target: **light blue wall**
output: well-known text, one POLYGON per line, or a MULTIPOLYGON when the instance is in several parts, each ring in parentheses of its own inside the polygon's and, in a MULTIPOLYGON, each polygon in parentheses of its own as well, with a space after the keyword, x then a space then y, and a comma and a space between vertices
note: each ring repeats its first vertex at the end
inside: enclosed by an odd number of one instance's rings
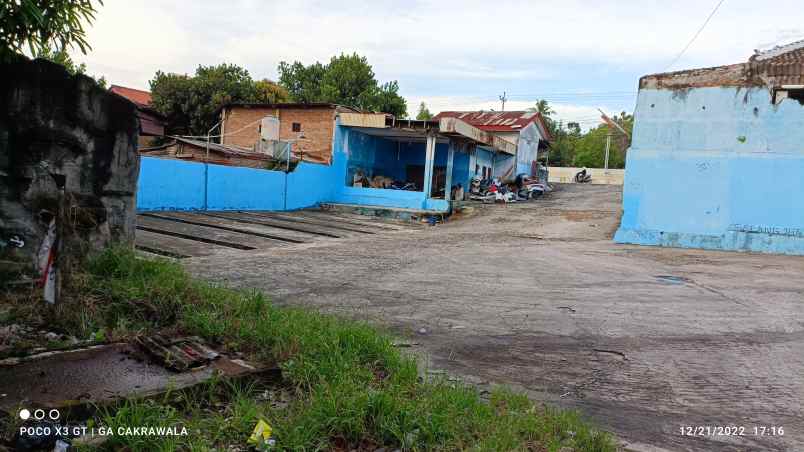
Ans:
POLYGON ((280 171, 273 171, 258 169, 217 165, 211 164, 209 171, 208 210, 282 210, 284 206, 285 173, 280 171))
POLYGON ((804 254, 804 115, 804 107, 794 100, 785 100, 779 105, 772 105, 769 91, 764 88, 697 88, 682 91, 642 89, 638 97, 633 143, 627 157, 623 201, 624 214, 614 241, 621 243, 798 254, 804 254))
POLYGON ((205 201, 205 170, 204 165, 176 160, 172 160, 149 157, 141 157, 137 197, 137 209, 142 210, 186 210, 203 209, 205 201))
POLYGON ((472 167, 471 171, 473 177, 475 175, 482 177, 483 171, 483 167, 485 166, 493 169, 493 161, 494 153, 490 150, 483 147, 478 146, 476 149, 476 164, 480 166, 476 175, 472 167))
POLYGON ((330 181, 343 175, 332 166, 302 162, 297 166, 296 170, 288 174, 288 187, 287 191, 288 199, 287 210, 293 210, 313 206, 325 201, 334 199, 335 188, 334 183, 330 181))

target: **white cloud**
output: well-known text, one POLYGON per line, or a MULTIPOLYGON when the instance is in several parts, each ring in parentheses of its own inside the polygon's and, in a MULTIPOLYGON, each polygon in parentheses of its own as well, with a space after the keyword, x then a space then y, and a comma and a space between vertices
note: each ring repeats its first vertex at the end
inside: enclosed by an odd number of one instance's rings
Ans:
MULTIPOLYGON (((192 72, 198 64, 214 64, 225 61, 245 66, 256 77, 276 77, 276 66, 280 60, 324 61, 336 53, 356 51, 368 57, 380 80, 397 79, 403 87, 428 80, 449 85, 461 80, 467 95, 473 95, 471 83, 560 80, 594 66, 587 85, 599 92, 609 73, 634 71, 634 86, 638 76, 663 70, 694 33, 714 6, 715 1, 685 0, 670 2, 655 0, 567 0, 559 2, 461 0, 413 1, 402 3, 389 0, 327 2, 312 0, 285 1, 231 0, 108 0, 100 9, 96 23, 90 30, 89 39, 94 49, 89 56, 76 56, 87 63, 91 72, 106 75, 111 82, 144 88, 156 70, 192 72)), ((725 64, 745 60, 756 47, 799 34, 804 17, 797 0, 778 0, 772 8, 764 8, 753 0, 731 0, 725 3, 676 68, 725 64)))

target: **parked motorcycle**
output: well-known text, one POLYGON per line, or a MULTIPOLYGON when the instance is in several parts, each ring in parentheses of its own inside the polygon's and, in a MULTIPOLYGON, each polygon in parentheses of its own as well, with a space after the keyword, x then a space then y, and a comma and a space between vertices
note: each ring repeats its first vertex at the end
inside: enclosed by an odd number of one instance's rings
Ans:
POLYGON ((590 183, 592 179, 592 175, 588 172, 586 168, 585 168, 580 171, 576 173, 574 179, 576 183, 590 183))

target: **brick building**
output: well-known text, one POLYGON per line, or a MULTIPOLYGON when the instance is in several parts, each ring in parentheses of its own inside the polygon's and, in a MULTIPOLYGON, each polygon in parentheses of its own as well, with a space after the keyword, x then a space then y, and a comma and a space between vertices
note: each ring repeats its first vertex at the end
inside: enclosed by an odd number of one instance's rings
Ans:
POLYGON ((233 103, 221 108, 221 123, 222 144, 254 149, 260 139, 261 120, 268 116, 279 119, 279 141, 299 140, 293 144, 293 153, 303 160, 313 162, 327 164, 331 163, 335 120, 338 112, 355 112, 350 108, 328 103, 288 103, 266 104, 233 103))

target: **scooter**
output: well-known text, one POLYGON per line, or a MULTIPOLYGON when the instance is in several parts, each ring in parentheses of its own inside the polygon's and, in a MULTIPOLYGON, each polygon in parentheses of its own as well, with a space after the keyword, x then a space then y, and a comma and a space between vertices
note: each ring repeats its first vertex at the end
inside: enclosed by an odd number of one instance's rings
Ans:
POLYGON ((583 170, 579 172, 575 175, 574 179, 576 183, 590 183, 592 179, 592 177, 590 173, 588 173, 586 168, 583 169, 583 170))

